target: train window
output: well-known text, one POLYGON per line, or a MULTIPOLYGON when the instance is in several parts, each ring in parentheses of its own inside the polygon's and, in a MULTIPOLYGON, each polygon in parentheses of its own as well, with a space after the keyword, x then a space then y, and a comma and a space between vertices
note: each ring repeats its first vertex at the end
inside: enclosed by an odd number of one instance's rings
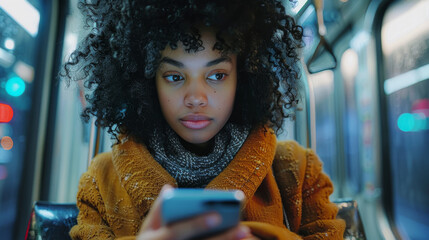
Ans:
POLYGON ((328 70, 313 74, 308 76, 314 92, 316 126, 316 131, 317 153, 323 161, 324 165, 323 167, 325 172, 331 177, 335 185, 338 185, 336 162, 337 154, 337 145, 332 143, 336 143, 336 121, 335 116, 334 93, 334 71, 328 70))
POLYGON ((2 239, 12 239, 12 230, 17 220, 18 206, 22 174, 27 163, 25 159, 26 151, 32 143, 28 137, 29 126, 32 126, 32 109, 37 108, 33 100, 37 90, 35 86, 41 81, 36 70, 42 64, 38 60, 43 58, 41 37, 45 37, 39 30, 39 22, 45 17, 41 14, 46 12, 49 4, 44 5, 40 0, 26 1, 3 0, 0 3, 0 144, 0 210, 1 214, 0 221, 0 231, 2 239))
POLYGON ((356 92, 356 79, 359 69, 359 64, 358 53, 353 48, 349 48, 341 55, 340 69, 344 92, 342 91, 344 95, 344 109, 342 114, 343 124, 344 153, 346 173, 346 183, 345 190, 347 190, 347 194, 356 194, 362 189, 361 179, 362 169, 361 171, 359 148, 359 142, 360 126, 358 116, 358 110, 356 100, 357 99, 356 92))
POLYGON ((385 71, 384 89, 386 97, 388 128, 390 155, 393 210, 394 221, 400 233, 404 239, 427 239, 429 232, 429 190, 426 184, 429 180, 427 172, 429 165, 426 149, 429 141, 429 27, 427 23, 429 19, 429 1, 401 1, 394 4, 388 9, 383 20, 381 35, 381 40, 385 71))
MULTIPOLYGON (((310 91, 310 97, 314 99, 310 101, 310 105, 314 103, 314 112, 310 108, 305 111, 310 111, 313 116, 307 120, 315 119, 313 124, 308 126, 308 131, 311 132, 311 146, 317 153, 323 162, 323 169, 329 175, 335 186, 335 191, 333 197, 338 197, 339 184, 338 169, 336 162, 338 157, 338 149, 336 144, 331 144, 337 142, 337 135, 334 98, 334 73, 330 68, 331 57, 320 44, 321 39, 318 33, 316 10, 314 6, 310 3, 305 9, 301 9, 301 13, 298 21, 303 27, 303 38, 304 44, 303 53, 303 62, 306 62, 307 70, 315 73, 306 75, 310 91)), ((325 23, 327 28, 331 28, 334 24, 332 20, 325 23)))
MULTIPOLYGON (((55 127, 51 149, 52 149, 51 166, 48 174, 50 177, 48 189, 45 198, 50 201, 59 202, 75 202, 77 191, 80 175, 87 170, 91 124, 91 120, 88 124, 82 120, 80 116, 82 111, 87 105, 85 94, 87 94, 82 81, 71 82, 69 87, 64 79, 59 82, 58 97, 54 101, 58 102, 55 111, 55 127)), ((65 24, 64 44, 62 54, 62 60, 66 60, 77 45, 80 40, 86 33, 80 29, 85 29, 81 13, 77 8, 78 4, 78 0, 70 0, 68 3, 68 14, 65 24)), ((111 145, 110 138, 103 130, 101 133, 101 147, 100 151, 107 151, 111 145)))

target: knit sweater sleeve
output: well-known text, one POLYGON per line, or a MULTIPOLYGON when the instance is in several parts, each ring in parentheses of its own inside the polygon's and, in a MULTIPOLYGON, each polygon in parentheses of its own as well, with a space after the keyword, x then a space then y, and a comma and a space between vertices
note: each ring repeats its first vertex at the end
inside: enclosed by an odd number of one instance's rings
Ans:
POLYGON ((135 236, 123 237, 117 238, 110 227, 107 223, 106 219, 104 219, 106 214, 105 205, 101 196, 96 178, 90 167, 89 171, 83 174, 80 179, 77 197, 77 205, 79 210, 79 214, 77 219, 78 223, 71 229, 70 233, 71 239, 80 239, 84 240, 95 239, 106 239, 129 240, 135 239, 135 236))
POLYGON ((340 219, 336 219, 338 209, 334 203, 330 202, 329 197, 333 192, 333 185, 328 176, 322 172, 322 163, 317 156, 312 150, 308 149, 306 152, 306 165, 304 179, 302 189, 302 212, 301 225, 299 229, 299 234, 306 237, 303 239, 343 239, 343 234, 345 227, 345 222, 340 219))
POLYGON ((322 163, 317 156, 312 150, 303 148, 297 143, 293 141, 279 143, 277 147, 276 159, 273 166, 277 182, 281 193, 283 205, 290 225, 290 230, 285 230, 287 238, 277 238, 280 239, 299 239, 310 240, 333 239, 343 239, 343 234, 345 227, 345 221, 336 218, 337 210, 336 205, 329 200, 329 196, 333 191, 333 185, 328 176, 322 172, 322 163))

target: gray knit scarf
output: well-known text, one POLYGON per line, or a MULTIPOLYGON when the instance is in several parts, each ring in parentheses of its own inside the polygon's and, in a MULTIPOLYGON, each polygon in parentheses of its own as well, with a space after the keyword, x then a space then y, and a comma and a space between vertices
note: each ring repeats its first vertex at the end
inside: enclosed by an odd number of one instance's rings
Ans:
POLYGON ((199 156, 188 150, 181 144, 179 136, 170 128, 162 133, 159 129, 156 129, 153 136, 149 142, 149 148, 154 159, 177 181, 179 187, 192 188, 200 188, 204 187, 213 179, 224 170, 234 157, 241 147, 249 134, 249 128, 230 123, 227 123, 221 131, 215 136, 213 150, 207 155, 199 156))

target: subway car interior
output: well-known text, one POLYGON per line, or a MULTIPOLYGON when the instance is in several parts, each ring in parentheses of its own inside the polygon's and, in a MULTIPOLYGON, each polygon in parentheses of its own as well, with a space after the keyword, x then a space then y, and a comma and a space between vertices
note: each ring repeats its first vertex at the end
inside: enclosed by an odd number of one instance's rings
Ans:
MULTIPOLYGON (((429 144, 429 1, 425 0, 284 0, 285 9, 303 28, 304 46, 301 50, 300 68, 303 96, 296 110, 296 119, 285 121, 285 130, 277 139, 294 139, 302 145, 315 150, 323 163, 323 168, 334 184, 334 192, 331 196, 332 201, 354 201, 357 205, 364 233, 346 239, 403 239, 418 240, 429 239, 429 158, 424 151, 429 144)), ((113 142, 106 130, 95 127, 93 118, 86 124, 79 115, 87 105, 83 84, 79 82, 68 85, 58 75, 60 68, 85 34, 83 17, 77 8, 78 0, 0 0, 0 226, 1 240, 28 238, 35 203, 67 203, 75 206, 80 175, 87 170, 89 160, 95 153, 109 151, 113 142)))

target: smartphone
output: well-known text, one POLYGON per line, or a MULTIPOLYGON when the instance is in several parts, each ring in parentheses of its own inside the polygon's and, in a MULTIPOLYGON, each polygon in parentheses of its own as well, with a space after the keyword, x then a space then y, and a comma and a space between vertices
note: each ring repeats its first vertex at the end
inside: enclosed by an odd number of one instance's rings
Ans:
POLYGON ((205 237, 216 234, 238 225, 240 218, 240 208, 245 196, 243 192, 239 190, 228 191, 216 190, 192 189, 169 189, 162 194, 162 207, 161 212, 163 224, 167 225, 178 221, 194 217, 209 212, 216 212, 220 214, 222 219, 220 225, 203 233, 193 237, 194 239, 205 237))

